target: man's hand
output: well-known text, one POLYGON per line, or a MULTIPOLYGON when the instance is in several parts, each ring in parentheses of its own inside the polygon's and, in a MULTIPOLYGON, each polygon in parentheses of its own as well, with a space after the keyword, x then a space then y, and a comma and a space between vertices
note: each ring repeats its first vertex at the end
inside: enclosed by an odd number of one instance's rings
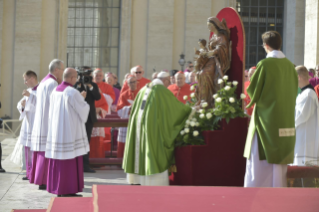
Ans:
POLYGON ((29 97, 30 95, 30 93, 25 89, 24 91, 23 89, 22 95, 25 96, 29 97))
POLYGON ((87 92, 86 91, 82 91, 81 94, 84 98, 85 99, 87 95, 87 92))
POLYGON ((101 112, 101 108, 96 108, 96 114, 99 114, 101 112))
POLYGON ((93 87, 92 84, 87 84, 87 86, 91 89, 93 87))
POLYGON ((25 98, 21 103, 21 104, 24 109, 26 102, 25 98))

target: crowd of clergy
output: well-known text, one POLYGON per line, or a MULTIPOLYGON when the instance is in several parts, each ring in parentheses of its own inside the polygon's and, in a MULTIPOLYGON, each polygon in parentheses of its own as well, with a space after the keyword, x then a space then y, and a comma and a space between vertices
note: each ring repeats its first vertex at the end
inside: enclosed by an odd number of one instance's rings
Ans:
MULTIPOLYGON (((92 82, 83 85, 76 69, 64 67, 64 62, 55 58, 49 65, 49 74, 39 82, 36 73, 30 70, 23 74, 24 84, 29 88, 22 92, 23 97, 18 103, 17 107, 20 113, 20 120, 23 120, 18 143, 24 146, 26 170, 26 175, 23 179, 37 185, 41 189, 60 196, 77 196, 84 188, 84 172, 96 172, 89 167, 89 157, 105 157, 105 150, 103 144, 105 137, 110 136, 110 129, 93 127, 98 118, 104 118, 109 114, 116 114, 121 118, 130 118, 128 128, 122 127, 118 129, 117 157, 123 158, 123 168, 127 175, 128 184, 147 185, 169 185, 168 179, 170 166, 173 162, 174 140, 184 126, 187 119, 193 115, 197 108, 187 107, 185 95, 190 97, 192 85, 196 84, 193 64, 189 62, 185 71, 178 70, 154 72, 151 80, 144 77, 143 66, 135 66, 125 75, 122 88, 114 73, 104 73, 99 67, 92 72, 92 82)), ((281 36, 276 32, 263 33, 263 42, 267 57, 256 66, 245 72, 246 113, 251 119, 244 155, 247 159, 245 187, 286 187, 287 165, 304 166, 318 160, 319 137, 318 125, 319 119, 319 65, 314 74, 304 66, 294 66, 281 51, 281 36)), ((90 70, 90 66, 83 69, 90 70)))

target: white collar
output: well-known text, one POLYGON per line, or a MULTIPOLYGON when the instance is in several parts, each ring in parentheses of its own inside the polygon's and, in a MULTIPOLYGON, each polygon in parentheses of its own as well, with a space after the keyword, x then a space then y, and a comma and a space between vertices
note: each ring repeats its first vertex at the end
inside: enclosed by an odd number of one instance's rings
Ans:
POLYGON ((285 58, 285 56, 282 51, 278 50, 274 50, 270 52, 269 52, 266 57, 267 58, 280 58, 278 59, 282 58, 285 58))

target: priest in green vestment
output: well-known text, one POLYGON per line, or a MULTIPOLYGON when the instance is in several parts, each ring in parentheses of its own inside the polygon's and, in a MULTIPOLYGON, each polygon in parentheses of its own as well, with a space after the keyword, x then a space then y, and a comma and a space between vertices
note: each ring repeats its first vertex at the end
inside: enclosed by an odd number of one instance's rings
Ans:
POLYGON ((250 104, 246 107, 248 108, 255 104, 249 127, 244 154, 247 159, 244 187, 286 187, 287 183, 287 164, 293 163, 294 159, 295 133, 295 120, 294 115, 295 105, 298 89, 298 78, 294 66, 285 56, 280 50, 282 41, 279 33, 274 31, 269 31, 262 34, 263 46, 267 54, 267 58, 260 61, 257 65, 256 71, 252 77, 247 92, 251 99, 250 104))
POLYGON ((158 186, 165 185, 169 185, 168 170, 174 163, 174 141, 178 134, 184 126, 190 114, 192 109, 177 100, 176 97, 166 88, 170 83, 168 72, 160 72, 155 80, 143 87, 139 92, 135 100, 130 114, 130 118, 127 130, 127 134, 125 150, 123 160, 123 168, 127 175, 127 180, 130 184, 153 185, 158 186))

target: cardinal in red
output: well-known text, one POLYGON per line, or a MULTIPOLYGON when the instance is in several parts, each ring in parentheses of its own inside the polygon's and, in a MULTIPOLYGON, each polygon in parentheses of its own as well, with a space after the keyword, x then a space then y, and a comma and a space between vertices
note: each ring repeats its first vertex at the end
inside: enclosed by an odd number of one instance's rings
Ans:
MULTIPOLYGON (((146 78, 143 77, 144 73, 143 67, 138 65, 138 66, 133 67, 130 72, 131 72, 131 75, 134 75, 136 77, 137 81, 137 87, 136 92, 138 93, 140 89, 144 87, 146 84, 150 82, 150 80, 146 78)), ((125 82, 122 88, 121 93, 121 94, 129 89, 127 82, 125 82)))
POLYGON ((181 71, 176 74, 175 75, 175 80, 176 84, 173 84, 168 87, 168 89, 175 95, 178 100, 184 104, 190 99, 190 94, 192 93, 191 88, 191 86, 185 82, 185 78, 186 80, 184 73, 181 71), (184 100, 184 96, 187 96, 187 100, 186 97, 184 100))

